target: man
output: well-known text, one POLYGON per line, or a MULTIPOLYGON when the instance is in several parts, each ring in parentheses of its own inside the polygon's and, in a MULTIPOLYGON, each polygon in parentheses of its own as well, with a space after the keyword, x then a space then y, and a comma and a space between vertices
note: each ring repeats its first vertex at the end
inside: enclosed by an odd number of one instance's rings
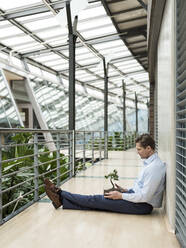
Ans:
POLYGON ((163 193, 165 186, 165 180, 166 166, 160 159, 155 151, 155 142, 149 134, 144 134, 136 139, 136 148, 138 153, 143 160, 144 166, 137 180, 136 180, 132 189, 124 189, 116 184, 116 187, 121 191, 113 191, 105 195, 85 195, 73 194, 56 187, 52 182, 45 178, 45 185, 46 193, 51 200, 55 208, 59 208, 61 205, 65 209, 90 210, 100 210, 116 212, 128 214, 150 214, 154 207, 157 208, 161 207, 163 195, 163 193))

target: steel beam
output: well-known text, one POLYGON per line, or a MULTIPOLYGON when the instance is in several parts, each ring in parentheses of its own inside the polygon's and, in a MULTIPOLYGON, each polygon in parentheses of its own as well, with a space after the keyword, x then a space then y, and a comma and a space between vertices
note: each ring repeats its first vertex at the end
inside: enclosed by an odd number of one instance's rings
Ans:
POLYGON ((135 94, 135 107, 136 121, 136 133, 138 133, 138 101, 136 91, 135 94))
POLYGON ((137 0, 143 8, 147 11, 147 5, 141 0, 137 0))
POLYGON ((75 60, 75 50, 77 35, 74 33, 73 28, 71 17, 71 13, 70 4, 68 1, 66 4, 66 10, 68 23, 69 39, 69 130, 75 130, 75 117, 76 119, 75 110, 75 69, 76 65, 75 60))
POLYGON ((104 75, 104 127, 105 137, 105 141, 104 158, 107 159, 108 157, 108 63, 107 65, 104 57, 103 61, 104 75))
POLYGON ((141 5, 140 7, 137 7, 129 9, 119 11, 110 13, 109 15, 111 18, 116 17, 116 16, 121 14, 128 13, 135 11, 140 10, 142 9, 141 5))
POLYGON ((147 19, 147 16, 140 16, 142 17, 138 17, 130 19, 119 21, 118 20, 117 24, 121 24, 126 23, 133 21, 137 21, 145 19, 147 19))
POLYGON ((148 130, 146 131, 150 132, 150 120, 149 115, 150 117, 149 113, 149 109, 150 105, 148 99, 146 105, 147 106, 147 110, 148 124, 148 130))
POLYGON ((123 93, 123 136, 126 131, 126 96, 125 83, 123 79, 122 83, 123 93))

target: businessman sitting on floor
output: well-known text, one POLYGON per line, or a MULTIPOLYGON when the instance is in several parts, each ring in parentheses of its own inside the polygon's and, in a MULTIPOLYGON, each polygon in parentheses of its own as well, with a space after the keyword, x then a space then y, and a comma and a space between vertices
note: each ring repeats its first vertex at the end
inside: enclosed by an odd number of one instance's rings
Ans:
POLYGON ((148 134, 144 134, 136 139, 136 148, 138 153, 143 160, 144 166, 140 174, 134 184, 133 189, 124 189, 116 184, 116 187, 121 191, 113 191, 105 195, 87 195, 73 194, 69 192, 62 190, 54 185, 49 179, 44 179, 46 193, 51 200, 53 204, 56 209, 63 205, 63 209, 90 210, 100 210, 116 212, 128 214, 149 214, 152 212, 153 208, 157 208, 161 207, 165 182, 166 166, 160 159, 155 151, 155 143, 152 137, 148 134))

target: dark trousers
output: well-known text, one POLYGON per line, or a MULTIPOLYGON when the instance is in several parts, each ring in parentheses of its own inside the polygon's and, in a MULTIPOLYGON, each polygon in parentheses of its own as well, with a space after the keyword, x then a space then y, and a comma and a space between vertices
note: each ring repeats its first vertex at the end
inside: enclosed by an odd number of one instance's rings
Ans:
POLYGON ((65 191, 61 191, 61 198, 63 206, 63 209, 87 210, 98 210, 115 212, 129 214, 136 214, 140 215, 145 214, 149 214, 151 213, 153 208, 150 204, 146 203, 134 203, 129 201, 123 200, 117 200, 107 199, 102 195, 87 195, 73 194, 69 192, 65 191))

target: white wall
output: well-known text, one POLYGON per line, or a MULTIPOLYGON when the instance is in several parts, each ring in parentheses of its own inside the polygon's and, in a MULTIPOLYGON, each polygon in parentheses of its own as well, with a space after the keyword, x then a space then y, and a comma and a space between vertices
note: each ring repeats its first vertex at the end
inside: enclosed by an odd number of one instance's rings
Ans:
POLYGON ((167 163, 167 180, 166 203, 166 212, 171 229, 174 230, 175 222, 175 60, 176 62, 175 55, 175 5, 174 0, 167 0, 164 13, 158 44, 157 70, 158 92, 158 152, 161 159, 167 163))

